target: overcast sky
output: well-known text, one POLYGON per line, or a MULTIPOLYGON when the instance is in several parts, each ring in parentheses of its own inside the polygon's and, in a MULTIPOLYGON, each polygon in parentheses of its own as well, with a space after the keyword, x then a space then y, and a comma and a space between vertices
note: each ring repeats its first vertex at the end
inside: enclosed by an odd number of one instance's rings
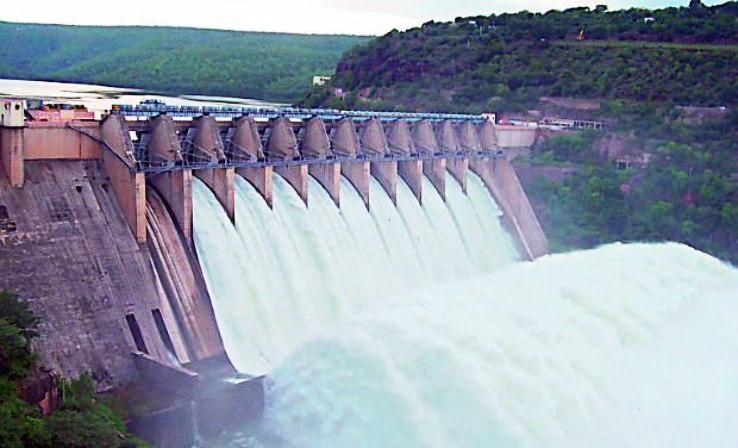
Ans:
MULTIPOLYGON (((625 8, 634 6, 655 7, 687 5, 690 0, 602 0, 598 1, 576 0, 318 0, 128 0, 121 2, 93 0, 3 0, 0 9, 0 20, 9 21, 90 25, 163 25, 242 30, 308 33, 382 34, 394 28, 404 30, 432 19, 442 21, 462 16, 519 11, 525 9, 536 12, 578 6, 592 6, 605 3, 612 9, 625 8)), ((723 1, 708 1, 702 3, 713 5, 723 1)))

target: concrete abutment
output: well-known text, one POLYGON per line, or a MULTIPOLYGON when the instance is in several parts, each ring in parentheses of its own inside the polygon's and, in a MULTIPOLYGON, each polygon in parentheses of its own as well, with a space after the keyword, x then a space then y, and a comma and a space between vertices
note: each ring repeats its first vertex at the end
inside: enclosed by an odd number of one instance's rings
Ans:
POLYGON ((230 167, 228 168, 222 168, 195 170, 194 175, 205 183, 209 187, 225 210, 231 222, 234 222, 235 216, 235 168, 230 167))
POLYGON ((340 187, 341 167, 339 163, 328 163, 324 164, 315 164, 309 166, 309 174, 318 181, 325 190, 326 190, 336 206, 340 206, 340 187))
POLYGON ((445 187, 446 159, 431 159, 423 161, 423 172, 430 181, 441 197, 444 201, 446 200, 445 187))
POLYGON ((24 129, 20 127, 2 127, 0 130, 0 164, 11 187, 21 187, 24 182, 24 129))
POLYGON ((185 240, 189 245, 193 245, 192 228, 193 211, 192 190, 192 170, 182 170, 161 173, 154 176, 149 179, 149 183, 154 187, 161 196, 171 211, 177 225, 185 240))
POLYGON ((370 174, 370 162, 366 161, 358 161, 354 162, 341 162, 341 174, 349 180, 359 194, 368 210, 370 206, 369 201, 369 186, 370 182, 369 178, 370 174))
POLYGON ((463 192, 467 194, 467 175, 469 164, 469 160, 464 158, 465 159, 453 158, 449 158, 446 162, 446 166, 448 171, 461 186, 463 192))
POLYGON ((422 186, 423 166, 423 162, 419 160, 411 160, 409 161, 401 161, 398 165, 398 171, 400 176, 420 203, 422 204, 422 186))
POLYGON ((269 166, 253 168, 236 168, 236 174, 237 174, 249 182, 260 194, 264 199, 271 209, 273 206, 273 167, 269 166))
POLYGON ((397 193, 398 171, 398 162, 394 161, 379 161, 377 162, 371 162, 370 169, 371 174, 380 184, 395 206, 397 205, 397 193))
POLYGON ((294 165, 292 166, 279 166, 275 167, 274 171, 289 183, 295 190, 304 203, 307 205, 308 201, 308 165, 294 165))

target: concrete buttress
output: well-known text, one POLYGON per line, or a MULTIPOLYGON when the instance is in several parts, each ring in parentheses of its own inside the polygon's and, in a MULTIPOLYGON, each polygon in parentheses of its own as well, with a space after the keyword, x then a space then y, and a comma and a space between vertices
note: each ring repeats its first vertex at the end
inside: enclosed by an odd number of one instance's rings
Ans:
POLYGON ((131 166, 135 166, 137 162, 132 142, 124 119, 117 115, 109 115, 101 124, 101 138, 107 147, 101 151, 101 158, 103 167, 109 179, 125 219, 138 243, 144 243, 146 239, 146 189, 144 173, 131 171, 131 166))
MULTIPOLYGON (((155 187, 169 207, 181 232, 188 244, 192 244, 192 169, 183 169, 182 170, 163 172, 150 177, 149 182, 155 187)), ((181 163, 184 159, 181 147, 172 118, 167 115, 160 115, 149 120, 149 128, 150 136, 147 148, 150 156, 171 163, 181 163)))
MULTIPOLYGON (((331 144, 323 120, 317 117, 309 118, 305 123, 300 140, 299 151, 305 157, 320 160, 325 160, 328 156, 332 155, 331 148, 331 144)), ((340 165, 337 163, 321 163, 319 164, 311 164, 308 169, 309 174, 313 176, 329 194, 331 198, 337 206, 340 204, 340 165)))
MULTIPOLYGON (((205 157, 213 163, 226 160, 224 146, 215 118, 209 116, 201 116, 194 120, 193 152, 202 153, 197 156, 201 161, 205 157)), ((219 168, 195 170, 194 175, 205 183, 213 192, 218 200, 225 210, 229 218, 233 223, 235 215, 234 175, 236 170, 230 166, 229 168, 219 168)))

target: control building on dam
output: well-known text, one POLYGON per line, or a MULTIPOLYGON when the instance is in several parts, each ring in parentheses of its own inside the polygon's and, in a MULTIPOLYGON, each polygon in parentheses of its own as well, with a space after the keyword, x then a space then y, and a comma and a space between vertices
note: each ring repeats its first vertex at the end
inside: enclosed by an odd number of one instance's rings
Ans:
POLYGON ((502 220, 525 260, 547 254, 548 244, 509 159, 510 152, 500 142, 531 145, 535 138, 530 129, 498 128, 493 121, 479 115, 392 113, 321 110, 168 107, 164 105, 119 106, 101 120, 39 121, 24 113, 23 100, 4 100, 0 134, 0 289, 16 292, 41 317, 40 336, 35 342, 44 366, 69 378, 89 371, 101 390, 142 378, 166 385, 193 382, 202 367, 228 364, 193 242, 193 175, 209 187, 232 221, 235 217, 234 176, 244 177, 271 205, 274 175, 282 176, 309 205, 308 176, 313 176, 340 208, 342 175, 371 209, 370 177, 374 177, 392 200, 396 202, 398 182, 405 182, 419 202, 423 200, 424 175, 444 199, 446 171, 465 189, 468 170, 477 173, 503 212, 502 220))

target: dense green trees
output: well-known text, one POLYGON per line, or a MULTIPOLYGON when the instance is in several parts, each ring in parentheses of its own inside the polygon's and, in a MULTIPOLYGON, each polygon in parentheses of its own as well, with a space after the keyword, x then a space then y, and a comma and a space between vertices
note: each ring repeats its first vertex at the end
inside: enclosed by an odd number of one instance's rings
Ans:
POLYGON ((137 88, 175 94, 199 94, 243 97, 281 101, 292 101, 310 88, 312 76, 316 74, 331 74, 342 53, 353 46, 366 41, 364 37, 259 33, 155 27, 86 27, 6 23, 0 22, 0 77, 96 83, 116 86, 137 88))
MULTIPOLYGON (((348 52, 338 64, 335 85, 354 92, 367 88, 371 89, 371 97, 396 108, 457 111, 510 110, 523 109, 534 104, 540 96, 561 96, 659 101, 672 101, 680 104, 720 106, 738 103, 738 1, 714 7, 670 8, 652 11, 641 9, 608 12, 603 8, 577 8, 540 14, 522 13, 461 18, 445 23, 430 22, 404 32, 393 32, 348 52), (581 30, 586 40, 576 40, 581 30)), ((329 98, 313 93, 303 104, 325 104, 329 98)))
POLYGON ((72 381, 62 381, 60 385, 64 403, 50 417, 45 418, 19 398, 19 389, 34 367, 35 358, 30 349, 30 339, 36 336, 35 327, 39 320, 14 295, 0 290, 0 446, 4 448, 72 448, 97 447, 108 448, 146 446, 141 442, 128 434, 121 415, 105 402, 103 398, 95 396, 92 380, 87 375, 72 381))
POLYGON ((651 130, 651 138, 660 141, 646 169, 619 171, 610 163, 597 161, 593 145, 580 145, 576 152, 567 147, 567 142, 577 146, 575 141, 557 139, 542 146, 539 151, 556 153, 555 158, 580 163, 580 170, 560 184, 540 179, 528 188, 530 197, 537 203, 543 225, 555 249, 587 247, 614 241, 679 241, 738 264, 738 180, 734 178, 738 170, 738 148, 736 144, 738 120, 732 119, 725 122, 691 127, 667 121, 651 130), (589 158, 580 157, 582 148, 594 155, 589 158), (675 127, 681 128, 680 132, 672 133, 675 127))

